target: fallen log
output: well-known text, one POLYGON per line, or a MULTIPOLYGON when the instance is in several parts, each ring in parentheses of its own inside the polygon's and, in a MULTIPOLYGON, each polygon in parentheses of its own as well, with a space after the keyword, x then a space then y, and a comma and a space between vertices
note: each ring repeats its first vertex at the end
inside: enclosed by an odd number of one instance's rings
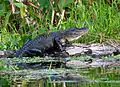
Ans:
MULTIPOLYGON (((52 61, 52 64, 56 69, 56 65, 57 67, 61 67, 61 65, 67 67, 78 68, 76 67, 81 68, 91 67, 96 66, 94 67, 99 66, 107 66, 112 64, 113 65, 118 64, 116 65, 120 65, 120 62, 117 61, 117 63, 115 59, 114 61, 116 62, 110 61, 103 61, 105 60, 99 61, 99 57, 100 58, 103 56, 108 56, 120 54, 120 45, 115 46, 107 44, 93 44, 89 45, 85 44, 74 44, 70 46, 67 46, 65 50, 69 55, 70 56, 90 56, 91 58, 90 62, 88 59, 87 63, 84 59, 84 61, 78 60, 73 60, 63 61, 65 60, 59 61, 60 56, 59 55, 56 59, 58 61, 53 61, 51 60, 55 60, 53 59, 50 60, 49 58, 47 61, 40 61, 39 63, 38 59, 37 61, 34 61, 32 60, 31 62, 27 63, 22 60, 25 58, 20 59, 22 58, 19 59, 23 61, 21 62, 17 61, 20 63, 15 62, 14 64, 16 64, 25 68, 44 68, 48 67, 49 68, 51 64, 51 61, 52 61), (96 60, 93 59, 95 58, 96 60), (44 66, 47 65, 46 67, 44 66)), ((6 51, 0 51, 0 57, 5 57, 3 58, 11 57, 12 59, 13 55, 14 57, 15 51, 8 50, 6 51)), ((39 60, 40 60, 40 58, 38 58, 39 60)), ((45 59, 47 58, 42 58, 45 59)), ((32 58, 34 59, 34 60, 36 59, 32 58)))
MULTIPOLYGON (((21 69, 47 69, 62 68, 83 68, 98 67, 108 67, 115 66, 113 67, 120 66, 120 55, 115 56, 105 57, 101 59, 97 58, 93 58, 89 56, 72 57, 65 58, 67 59, 65 60, 63 60, 63 58, 58 59, 58 58, 47 57, 45 58, 36 57, 32 58, 27 57, 23 58, 25 57, 21 58, 1 58, 0 61, 3 60, 1 61, 5 61, 5 65, 7 64, 8 66, 8 63, 11 67, 11 65, 13 66, 17 66, 21 69)), ((5 66, 3 65, 2 65, 0 66, 5 66)))
MULTIPOLYGON (((107 44, 101 44, 97 43, 99 44, 88 44, 90 45, 84 44, 74 44, 68 47, 64 47, 67 48, 65 50, 69 55, 70 56, 82 56, 80 55, 92 56, 94 58, 99 58, 103 56, 117 55, 120 54, 120 45, 114 46, 107 44)), ((0 58, 9 58, 7 57, 12 58, 15 54, 15 50, 8 50, 4 51, 0 51, 0 58)), ((58 56, 54 54, 52 55, 55 56, 57 57, 58 56)), ((56 54, 61 54, 59 52, 56 54)), ((61 56, 59 55, 58 55, 59 58, 61 56)), ((47 56, 49 56, 48 54, 47 56)))
POLYGON ((4 51, 0 50, 0 58, 13 58, 15 54, 15 50, 8 50, 4 51))
POLYGON ((116 55, 120 53, 120 46, 113 47, 113 46, 106 44, 93 44, 89 45, 83 44, 74 44, 70 47, 66 47, 66 52, 71 56, 78 56, 83 55, 92 56, 94 58, 98 58, 104 56, 116 55))

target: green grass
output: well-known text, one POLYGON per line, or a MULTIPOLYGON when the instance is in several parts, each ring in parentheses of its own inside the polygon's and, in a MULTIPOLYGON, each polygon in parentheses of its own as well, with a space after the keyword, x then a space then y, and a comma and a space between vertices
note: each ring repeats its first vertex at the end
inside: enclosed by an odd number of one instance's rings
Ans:
MULTIPOLYGON (((117 9, 115 1, 110 7, 110 5, 105 3, 105 2, 101 0, 98 2, 96 1, 94 2, 90 5, 86 4, 83 0, 83 3, 78 2, 77 5, 75 2, 68 6, 69 10, 70 11, 66 11, 69 13, 69 16, 64 18, 58 27, 57 24, 51 24, 51 14, 52 16, 51 10, 48 15, 48 13, 42 14, 42 17, 38 16, 38 14, 34 13, 32 8, 29 8, 29 13, 30 17, 37 21, 37 24, 26 24, 25 19, 21 19, 21 21, 17 18, 14 17, 14 21, 20 21, 20 25, 19 30, 16 28, 16 24, 9 19, 9 15, 8 13, 6 17, 4 16, 0 16, 3 17, 3 24, 1 24, 0 29, 1 30, 0 37, 0 48, 1 50, 8 49, 16 49, 20 47, 24 42, 25 40, 29 38, 33 38, 39 34, 42 33, 47 33, 51 31, 55 31, 62 30, 72 27, 84 27, 84 26, 89 28, 89 33, 84 36, 77 41, 75 42, 90 43, 102 42, 105 41, 107 39, 116 39, 120 40, 120 9, 117 9), (8 32, 8 28, 7 25, 9 25, 12 32, 8 32)), ((44 13, 46 11, 45 9, 44 13)))

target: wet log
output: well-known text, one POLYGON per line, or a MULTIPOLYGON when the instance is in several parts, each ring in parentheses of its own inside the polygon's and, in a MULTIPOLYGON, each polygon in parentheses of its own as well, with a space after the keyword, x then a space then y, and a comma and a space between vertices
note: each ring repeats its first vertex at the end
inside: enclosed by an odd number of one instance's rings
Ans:
MULTIPOLYGON (((60 57, 55 58, 55 60, 53 59, 48 58, 48 59, 44 57, 42 62, 38 56, 38 60, 34 61, 32 61, 36 59, 32 58, 26 60, 30 62, 24 62, 23 60, 27 58, 16 58, 20 60, 11 64, 17 64, 18 66, 22 66, 22 68, 49 68, 51 65, 51 61, 52 63, 53 68, 56 68, 57 65, 57 68, 63 66, 63 67, 72 68, 79 68, 94 67, 109 66, 120 65, 120 60, 104 61, 106 60, 99 60, 100 57, 104 56, 108 56, 120 54, 120 45, 115 46, 108 44, 88 44, 90 45, 86 44, 74 44, 72 45, 68 47, 68 45, 65 50, 69 55, 70 56, 82 56, 80 55, 90 56, 91 58, 91 60, 86 61, 85 59, 84 61, 78 60, 71 60, 65 61, 67 60, 62 60, 62 61, 59 59, 60 57), (32 59, 31 61, 29 60, 32 59), (46 59, 46 61, 44 60, 46 59)), ((15 52, 15 51, 8 50, 6 51, 0 51, 0 57, 13 57, 15 52)))
POLYGON ((89 45, 83 44, 73 44, 72 46, 68 47, 66 47, 66 52, 71 56, 76 56, 85 55, 92 56, 94 58, 98 58, 104 56, 115 55, 120 54, 120 46, 116 46, 116 47, 106 44, 93 44, 89 45))
POLYGON ((94 59, 94 58, 86 61, 76 60, 71 60, 67 62, 66 63, 66 67, 69 68, 88 68, 95 67, 93 68, 100 67, 119 67, 120 65, 120 56, 118 56, 112 57, 114 56, 104 59, 97 59, 99 58, 94 59), (116 58, 115 59, 115 57, 116 57, 116 58))
MULTIPOLYGON (((68 56, 79 56, 83 55, 92 56, 94 58, 99 58, 103 56, 117 55, 120 54, 120 45, 115 46, 107 44, 101 44, 97 43, 99 44, 88 44, 90 45, 86 44, 74 44, 68 47, 69 46, 65 47, 65 51, 70 55, 68 56)), ((0 58, 9 58, 7 57, 12 58, 14 56, 15 52, 15 50, 7 50, 5 51, 0 51, 0 58)), ((52 54, 53 56, 58 57, 60 57, 60 55, 52 54)), ((62 54, 58 52, 57 54, 62 54)), ((47 56, 51 56, 52 55, 47 55, 47 56)))
POLYGON ((8 50, 4 51, 0 50, 0 58, 13 58, 15 54, 15 50, 8 50))
POLYGON ((120 55, 116 55, 118 56, 114 56, 106 57, 101 59, 97 58, 93 58, 89 56, 88 55, 88 59, 87 56, 82 56, 85 58, 83 59, 81 55, 81 57, 71 58, 67 58, 67 61, 63 60, 63 58, 59 59, 59 60, 55 58, 50 57, 42 58, 37 57, 31 58, 26 57, 24 58, 25 57, 21 58, 1 58, 0 60, 4 61, 3 60, 6 62, 6 63, 14 66, 14 65, 19 67, 21 69, 47 69, 62 68, 84 68, 99 67, 116 67, 120 66, 120 55))

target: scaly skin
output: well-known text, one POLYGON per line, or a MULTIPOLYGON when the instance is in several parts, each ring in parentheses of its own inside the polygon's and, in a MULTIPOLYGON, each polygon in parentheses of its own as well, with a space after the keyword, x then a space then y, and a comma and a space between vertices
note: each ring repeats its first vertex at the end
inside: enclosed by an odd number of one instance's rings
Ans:
POLYGON ((46 55, 44 54, 55 52, 53 51, 61 52, 61 54, 64 50, 63 45, 67 45, 70 42, 79 38, 83 35, 88 31, 88 28, 69 28, 69 29, 61 31, 56 32, 52 32, 50 33, 45 35, 41 34, 35 38, 31 40, 26 41, 20 49, 16 51, 16 53, 14 57, 27 57, 40 56, 42 57, 46 55))

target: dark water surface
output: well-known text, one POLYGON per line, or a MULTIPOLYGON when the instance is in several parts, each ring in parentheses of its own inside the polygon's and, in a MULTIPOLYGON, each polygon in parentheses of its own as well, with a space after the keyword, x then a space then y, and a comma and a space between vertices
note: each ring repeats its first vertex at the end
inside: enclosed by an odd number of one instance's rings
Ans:
POLYGON ((104 68, 95 68, 77 69, 52 69, 48 70, 44 69, 38 70, 20 70, 15 72, 12 71, 8 73, 7 71, 1 72, 0 77, 0 87, 120 87, 120 68, 118 67, 108 67, 104 68))

